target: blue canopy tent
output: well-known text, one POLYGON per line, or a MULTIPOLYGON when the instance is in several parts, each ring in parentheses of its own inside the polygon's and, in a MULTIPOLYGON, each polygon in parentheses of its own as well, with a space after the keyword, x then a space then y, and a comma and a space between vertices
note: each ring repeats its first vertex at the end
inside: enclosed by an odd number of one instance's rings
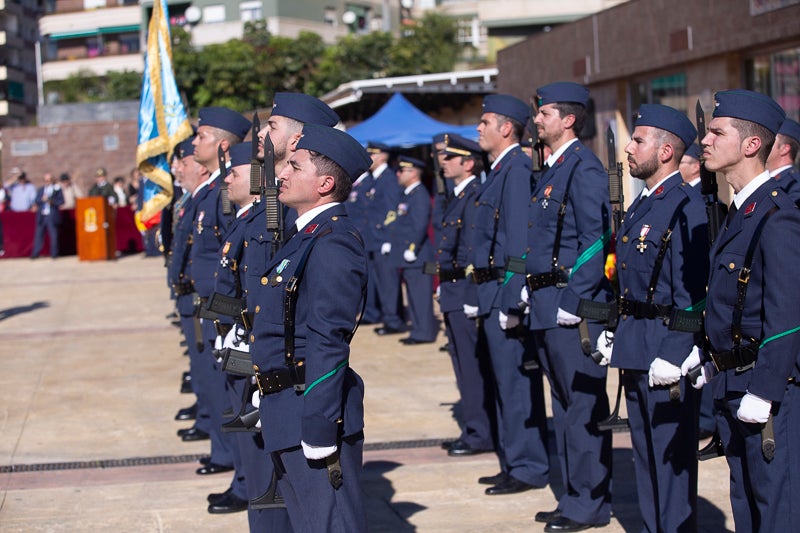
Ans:
POLYGON ((465 126, 457 126, 438 121, 425 114, 413 105, 401 93, 394 93, 387 103, 371 117, 359 124, 347 130, 350 135, 364 145, 371 141, 384 143, 390 146, 404 148, 431 143, 433 136, 441 133, 450 132, 459 134, 470 139, 477 140, 478 134, 475 125, 465 126))

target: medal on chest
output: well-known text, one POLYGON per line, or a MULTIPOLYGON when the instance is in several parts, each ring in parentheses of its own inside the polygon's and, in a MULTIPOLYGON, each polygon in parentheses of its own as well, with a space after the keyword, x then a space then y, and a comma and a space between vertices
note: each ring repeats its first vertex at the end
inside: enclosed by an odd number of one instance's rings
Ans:
POLYGON ((647 243, 644 241, 652 226, 644 224, 640 230, 640 235, 638 239, 639 241, 635 248, 641 253, 639 254, 643 254, 647 248, 647 243))
POLYGON ((552 185, 547 185, 544 190, 543 193, 544 193, 544 197, 542 198, 541 203, 542 209, 547 209, 549 205, 550 195, 552 191, 552 185))
POLYGON ((204 218, 204 211, 202 211, 198 214, 197 225, 197 232, 198 234, 202 234, 203 230, 202 222, 204 218))

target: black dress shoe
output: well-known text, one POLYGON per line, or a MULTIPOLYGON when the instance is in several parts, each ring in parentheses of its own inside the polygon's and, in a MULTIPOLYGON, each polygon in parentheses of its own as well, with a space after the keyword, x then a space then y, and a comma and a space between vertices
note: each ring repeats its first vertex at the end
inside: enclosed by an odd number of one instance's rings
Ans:
POLYGON ((220 465, 213 463, 209 462, 209 463, 196 470, 196 474, 201 475, 209 475, 213 474, 229 472, 233 470, 233 466, 220 465))
POLYGON ((202 456, 198 461, 200 464, 205 465, 209 464, 211 461, 211 457, 209 456, 202 456))
POLYGON ((210 503, 208 507, 208 512, 212 514, 218 514, 233 513, 247 510, 248 505, 248 501, 241 499, 230 493, 225 497, 213 503, 210 503))
POLYGON ((189 394, 194 392, 190 381, 183 381, 180 388, 180 393, 185 394, 189 394))
POLYGON ((186 408, 180 409, 175 416, 175 420, 183 421, 184 420, 192 420, 196 419, 197 407, 196 403, 191 406, 186 408))
POLYGON ((540 488, 521 481, 509 475, 506 480, 486 489, 484 494, 491 495, 504 495, 520 493, 531 489, 540 488))
POLYGON ((233 492, 230 486, 225 492, 221 493, 212 493, 207 496, 208 503, 214 503, 219 501, 226 497, 233 492))
POLYGON ((427 340, 422 340, 414 339, 409 337, 407 338, 399 339, 399 342, 405 345, 410 345, 427 344, 435 342, 435 340, 425 341, 427 340))
POLYGON ((176 433, 178 437, 182 437, 186 434, 195 429, 195 426, 191 426, 193 427, 178 429, 176 433))
POLYGON ((449 352, 449 343, 445 343, 445 344, 439 347, 439 351, 442 352, 449 352))
POLYGON ((581 531, 595 527, 602 527, 608 524, 586 524, 578 522, 562 516, 561 516, 547 523, 544 529, 545 532, 554 532, 565 533, 581 531))
POLYGON ((187 341, 184 339, 179 342, 179 345, 185 347, 187 346, 187 341))
POLYGON ((464 456, 468 456, 475 455, 492 451, 493 450, 475 448, 460 440, 458 440, 453 443, 448 451, 448 455, 453 457, 464 456))
POLYGON ((537 512, 534 518, 536 522, 544 523, 548 523, 562 516, 560 509, 557 508, 553 511, 543 511, 537 512))
POLYGON ((493 476, 484 476, 479 478, 478 481, 479 484, 493 485, 497 485, 504 482, 510 477, 506 472, 501 472, 493 476))
POLYGON ((193 427, 188 431, 181 436, 181 439, 185 442, 198 441, 203 440, 207 440, 210 438, 209 434, 195 427, 193 427))
POLYGON ((383 326, 382 326, 374 329, 375 333, 381 336, 385 335, 394 334, 398 334, 403 333, 407 330, 403 328, 399 329, 383 326))
POLYGON ((441 442, 441 448, 444 450, 449 450, 452 446, 458 440, 446 440, 441 442))

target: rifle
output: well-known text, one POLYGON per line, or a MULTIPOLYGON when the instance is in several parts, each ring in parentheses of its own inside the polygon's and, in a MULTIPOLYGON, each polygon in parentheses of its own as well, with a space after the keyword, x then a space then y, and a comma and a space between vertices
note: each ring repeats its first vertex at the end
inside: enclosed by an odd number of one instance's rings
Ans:
MULTIPOLYGON (((606 133, 606 141, 608 157, 609 198, 612 209, 612 240, 618 232, 624 217, 624 197, 622 179, 624 165, 616 160, 616 146, 614 134, 609 124, 606 133)), ((615 406, 608 418, 598 422, 597 426, 599 431, 612 430, 627 427, 627 419, 621 418, 619 414, 623 389, 623 372, 620 368, 615 406)), ((618 318, 615 307, 612 303, 612 307, 607 324, 607 328, 612 330, 616 328, 618 318)), ((615 303, 620 295, 618 282, 612 283, 615 303)), ((603 355, 596 351, 591 354, 594 361, 599 362, 603 355)))
POLYGON ((278 198, 280 185, 275 176, 274 163, 274 146, 268 133, 264 138, 264 176, 263 199, 265 207, 266 223, 266 230, 272 233, 271 252, 271 258, 275 255, 282 244, 284 239, 284 219, 282 206, 278 198))
POLYGON ((251 134, 251 144, 252 148, 251 153, 250 184, 250 196, 259 195, 262 202, 264 195, 264 176, 262 162, 258 157, 258 133, 260 129, 260 120, 256 111, 253 116, 251 134))
MULTIPOLYGON (((700 168, 701 188, 701 193, 705 201, 708 220, 708 227, 709 249, 712 247, 720 228, 721 222, 724 218, 723 207, 718 198, 718 187, 716 174, 708 170, 705 166, 704 160, 701 160, 700 168)), ((703 139, 706 134, 705 117, 704 112, 699 100, 696 102, 696 124, 698 135, 698 140, 703 139)))
POLYGON ((220 144, 218 147, 218 159, 220 174, 221 185, 220 186, 220 195, 222 207, 222 211, 224 215, 230 215, 232 212, 232 207, 228 192, 228 185, 225 181, 227 174, 227 169, 225 151, 220 144))

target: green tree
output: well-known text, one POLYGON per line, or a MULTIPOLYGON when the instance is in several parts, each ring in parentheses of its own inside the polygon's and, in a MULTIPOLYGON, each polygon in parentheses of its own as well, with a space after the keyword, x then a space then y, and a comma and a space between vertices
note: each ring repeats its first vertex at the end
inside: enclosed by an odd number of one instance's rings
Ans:
POLYGON ((201 85, 195 86, 193 99, 197 107, 212 106, 225 106, 238 111, 252 109, 263 101, 264 85, 263 80, 259 79, 256 69, 257 59, 252 46, 242 40, 231 40, 225 43, 207 46, 198 55, 198 67, 204 74, 201 85))
POLYGON ((312 82, 312 90, 319 95, 332 90, 340 84, 359 79, 367 79, 384 77, 389 67, 389 52, 395 44, 395 39, 390 33, 382 32, 373 32, 361 36, 349 35, 339 39, 336 45, 327 48, 312 82))
POLYGON ((457 21, 452 18, 432 12, 427 12, 423 17, 406 30, 395 46, 390 50, 387 74, 391 76, 444 72, 452 70, 462 50, 462 45, 457 42, 457 21))
POLYGON ((109 72, 106 78, 105 91, 103 98, 104 101, 138 100, 140 96, 142 80, 142 74, 134 71, 126 71, 120 72, 109 72))

